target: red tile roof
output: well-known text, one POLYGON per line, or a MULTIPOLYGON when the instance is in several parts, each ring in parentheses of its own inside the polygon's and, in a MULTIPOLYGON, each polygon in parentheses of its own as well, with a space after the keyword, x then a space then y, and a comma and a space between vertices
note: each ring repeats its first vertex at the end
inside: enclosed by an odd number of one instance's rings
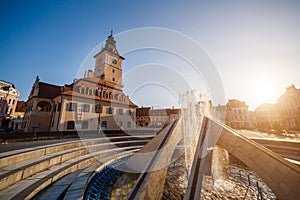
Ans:
POLYGON ((26 109, 25 105, 25 101, 18 101, 17 103, 15 112, 25 112, 26 109))
POLYGON ((149 112, 151 108, 152 107, 144 107, 140 108, 137 108, 136 111, 136 116, 149 116, 149 112))
POLYGON ((60 95, 61 91, 61 87, 59 86, 46 83, 42 82, 39 82, 39 92, 38 97, 45 98, 53 99, 54 98, 59 95, 60 95))

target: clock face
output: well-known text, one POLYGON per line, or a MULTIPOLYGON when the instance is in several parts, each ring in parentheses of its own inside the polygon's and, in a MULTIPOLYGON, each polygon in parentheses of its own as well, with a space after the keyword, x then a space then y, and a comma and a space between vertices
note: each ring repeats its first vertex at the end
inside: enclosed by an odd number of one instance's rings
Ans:
POLYGON ((117 60, 116 59, 112 59, 112 63, 115 64, 117 64, 117 60))

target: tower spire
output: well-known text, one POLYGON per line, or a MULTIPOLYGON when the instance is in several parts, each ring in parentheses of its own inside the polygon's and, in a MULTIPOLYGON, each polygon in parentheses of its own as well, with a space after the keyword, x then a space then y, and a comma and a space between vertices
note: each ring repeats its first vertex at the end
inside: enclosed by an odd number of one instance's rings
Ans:
POLYGON ((113 34, 113 29, 111 29, 110 34, 111 37, 113 34))

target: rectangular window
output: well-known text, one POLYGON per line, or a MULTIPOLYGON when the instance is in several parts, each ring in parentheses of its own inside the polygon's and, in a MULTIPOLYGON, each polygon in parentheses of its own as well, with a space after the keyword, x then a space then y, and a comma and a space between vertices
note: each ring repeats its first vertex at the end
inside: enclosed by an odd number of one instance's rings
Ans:
POLYGON ((102 129, 106 129, 107 127, 107 121, 102 121, 101 126, 102 129))
POLYGON ((131 122, 129 120, 127 123, 127 128, 131 128, 131 122))
POLYGON ((123 109, 121 108, 118 109, 118 114, 121 115, 123 115, 123 109))
POLYGON ((77 103, 68 103, 66 109, 66 111, 77 111, 77 103))
POLYGON ((57 112, 56 111, 57 104, 54 104, 53 111, 53 112, 57 112))
POLYGON ((11 104, 11 99, 9 99, 9 104, 11 104))
POLYGON ((16 103, 15 102, 15 99, 13 99, 12 104, 16 103))
POLYGON ((73 121, 68 121, 67 124, 67 130, 70 130, 75 128, 75 122, 73 121))
POLYGON ((82 121, 82 129, 88 129, 88 121, 82 121))
POLYGON ((113 114, 113 108, 111 107, 107 108, 106 109, 106 113, 109 114, 113 114))
POLYGON ((131 116, 132 113, 131 110, 127 110, 127 115, 131 116))
POLYGON ((85 104, 81 105, 81 112, 90 112, 90 105, 88 104, 85 104))

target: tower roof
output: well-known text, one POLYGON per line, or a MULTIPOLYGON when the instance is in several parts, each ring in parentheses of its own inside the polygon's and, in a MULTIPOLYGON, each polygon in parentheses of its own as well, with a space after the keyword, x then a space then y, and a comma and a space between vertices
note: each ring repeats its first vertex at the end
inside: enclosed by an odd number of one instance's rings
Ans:
POLYGON ((111 33, 108 37, 106 41, 105 47, 104 48, 109 51, 119 55, 119 54, 116 48, 116 42, 113 36, 113 32, 111 30, 111 33))
POLYGON ((120 55, 116 47, 116 42, 113 36, 113 31, 111 31, 111 32, 107 39, 104 47, 102 47, 101 51, 94 56, 94 58, 101 53, 106 50, 106 51, 110 51, 109 52, 114 54, 118 56, 124 60, 124 59, 126 59, 121 56, 120 55))

